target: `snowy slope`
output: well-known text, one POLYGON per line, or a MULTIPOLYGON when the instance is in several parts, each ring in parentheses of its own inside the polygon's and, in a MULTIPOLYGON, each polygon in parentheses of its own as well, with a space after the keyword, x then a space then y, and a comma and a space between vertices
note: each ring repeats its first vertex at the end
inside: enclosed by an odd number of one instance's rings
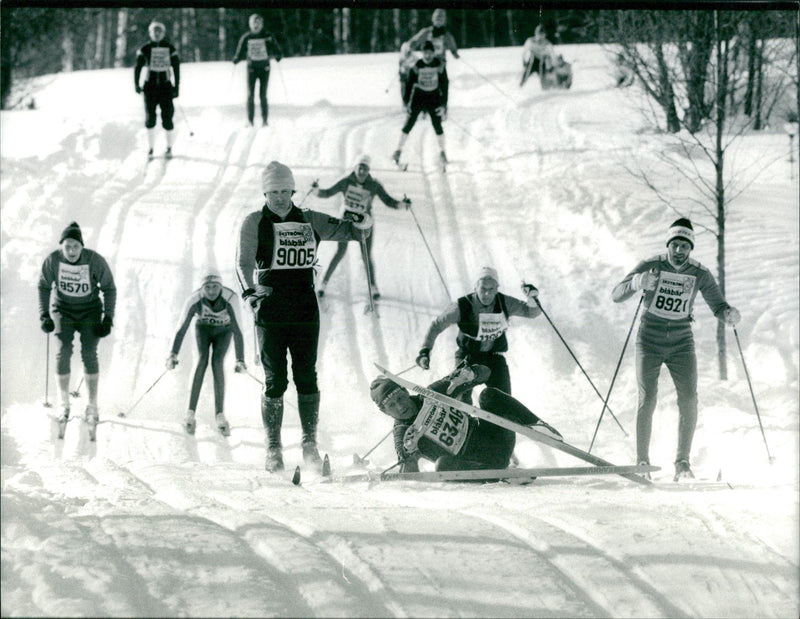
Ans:
MULTIPOLYGON (((700 299, 696 307, 701 412, 692 457, 697 474, 729 483, 677 488, 669 479, 678 427, 674 387, 664 371, 651 454, 662 470, 652 490, 613 477, 540 479, 530 486, 435 484, 324 484, 308 477, 300 488, 264 472, 257 381, 232 372, 233 354, 228 357, 226 408, 233 434, 225 440, 213 429, 210 376, 200 397, 198 435, 189 438, 181 428, 196 351, 187 336, 178 365, 130 410, 161 375, 182 304, 208 266, 217 267, 231 287, 238 224, 260 206, 259 171, 273 158, 293 167, 300 201, 316 177, 326 187, 348 172, 360 152, 373 155, 373 173, 394 197, 411 197, 414 216, 375 205, 375 266, 381 294, 380 320, 363 313, 367 293, 362 262, 352 246, 327 287, 318 367, 322 394, 320 443, 340 473, 388 432, 391 421, 376 411, 367 394, 376 361, 398 372, 411 366, 429 322, 447 303, 471 289, 477 268, 490 263, 500 271, 502 291, 516 296, 522 278, 538 284, 542 305, 601 393, 607 392, 636 304, 612 304, 609 291, 638 260, 663 250, 663 232, 676 215, 658 203, 623 170, 632 160, 652 167, 664 142, 642 121, 636 90, 616 91, 604 53, 594 45, 563 49, 576 68, 573 90, 543 93, 534 81, 518 89, 521 49, 466 50, 448 66, 452 88, 446 132, 450 165, 446 176, 436 170, 437 149, 432 128, 421 119, 404 149, 410 171, 398 172, 389 161, 403 123, 393 54, 287 59, 277 65, 270 82, 270 127, 245 127, 243 67, 222 63, 184 65, 174 160, 146 163, 141 101, 132 91, 130 69, 48 76, 41 81, 36 110, 3 112, 0 168, 2 269, 2 602, 4 615, 377 616, 518 616, 785 617, 798 615, 798 279, 798 186, 785 157, 775 159, 733 205, 728 223, 728 298, 744 315, 739 331, 773 462, 770 467, 735 341, 729 331, 729 381, 717 380, 714 318, 700 299), (46 344, 36 316, 36 279, 43 260, 71 219, 81 224, 87 244, 110 260, 119 293, 116 325, 101 345, 101 422, 96 443, 90 443, 81 420, 70 422, 64 442, 58 441, 44 407, 46 344)), ((508 358, 515 395, 585 450, 603 405, 544 317, 531 322, 512 318, 508 358)), ((593 451, 619 465, 634 462, 636 390, 633 351, 628 348, 609 404, 626 433, 606 414, 593 451)), ((408 378, 427 384, 451 368, 455 331, 449 330, 437 340, 430 371, 410 370, 408 378)), ((769 132, 741 143, 739 164, 788 150, 787 136, 769 132)), ((523 466, 578 465, 578 461, 520 438, 516 452, 523 466)), ((296 394, 289 387, 284 432, 287 465, 300 462, 296 394)), ((694 257, 715 269, 714 239, 700 231, 694 257)), ((369 456, 377 467, 394 463, 390 440, 369 456)), ((340 202, 307 197, 303 206, 337 214, 340 202)), ((256 377, 251 321, 245 323, 246 359, 256 377)), ((51 341, 48 400, 55 400, 51 341)), ((322 245, 321 262, 326 266, 336 247, 322 245)), ((72 385, 83 375, 75 353, 72 385)), ((700 222, 705 215, 699 208, 682 212, 700 222)))

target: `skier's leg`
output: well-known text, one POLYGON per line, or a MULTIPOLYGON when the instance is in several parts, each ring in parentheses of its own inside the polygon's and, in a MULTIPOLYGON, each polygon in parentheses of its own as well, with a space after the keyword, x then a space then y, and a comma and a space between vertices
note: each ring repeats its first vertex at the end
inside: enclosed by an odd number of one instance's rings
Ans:
POLYGON ((532 412, 520 402, 508 394, 494 387, 488 387, 481 392, 479 399, 479 407, 484 410, 488 411, 515 423, 527 426, 533 426, 540 421, 539 417, 532 412))
POLYGON ((266 470, 271 472, 283 470, 281 431, 284 407, 283 396, 287 386, 287 339, 289 335, 286 326, 272 323, 268 328, 257 324, 256 330, 261 362, 265 375, 265 383, 261 401, 261 412, 265 433, 266 460, 265 465, 266 470))
POLYGON ((322 283, 323 290, 339 263, 345 255, 348 245, 348 241, 338 242, 336 251, 324 275, 322 283))
POLYGON ((211 340, 211 365, 213 378, 215 399, 215 414, 221 414, 224 410, 225 386, 224 362, 232 337, 232 331, 227 331, 215 335, 211 340))
POLYGON ((481 362, 489 368, 491 373, 489 378, 486 383, 487 387, 493 387, 511 396, 511 386, 509 369, 505 357, 501 354, 492 354, 487 357, 481 362))
POLYGON ((374 263, 372 259, 372 253, 371 253, 374 234, 374 225, 371 233, 369 237, 366 238, 365 243, 361 247, 362 260, 369 270, 370 284, 374 295, 377 291, 374 263))
POLYGON ((196 325, 195 331, 198 353, 198 359, 191 388, 188 409, 192 411, 196 411, 201 389, 209 359, 209 351, 211 340, 207 330, 200 325, 196 325))
POLYGON ((650 462, 649 455, 649 447, 652 430, 652 418, 657 403, 658 381, 661 365, 664 359, 662 350, 657 341, 652 339, 658 335, 652 332, 652 328, 641 327, 637 336, 636 351, 636 369, 638 389, 637 427, 637 462, 650 462))
POLYGON ((270 74, 270 70, 266 69, 261 72, 259 83, 259 97, 261 109, 262 122, 265 126, 268 121, 268 107, 267 94, 268 82, 270 74))
POLYGON ((691 331, 687 329, 688 333, 685 338, 665 361, 676 388, 679 413, 678 442, 675 461, 684 460, 689 461, 692 443, 698 415, 697 377, 697 366, 694 342, 691 331))
POLYGON ((302 447, 304 461, 308 463, 318 463, 321 461, 317 447, 317 427, 319 415, 320 396, 320 392, 310 393, 300 393, 298 390, 298 411, 300 419, 302 431, 302 439, 301 443, 302 447))
POLYGON ((253 124, 255 107, 254 95, 256 76, 256 71, 248 66, 247 87, 247 100, 246 107, 248 120, 251 125, 253 124))
POLYGON ((160 100, 161 116, 163 129, 170 133, 174 128, 174 120, 175 108, 171 90, 165 90, 161 92, 160 100))

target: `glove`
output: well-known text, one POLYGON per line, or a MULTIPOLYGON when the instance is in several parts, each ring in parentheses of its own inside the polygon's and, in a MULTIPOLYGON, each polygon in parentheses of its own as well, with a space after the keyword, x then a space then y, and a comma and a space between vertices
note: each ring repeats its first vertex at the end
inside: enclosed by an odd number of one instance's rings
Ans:
POLYGON ((233 61, 232 61, 235 66, 239 61, 238 57, 237 59, 233 59, 233 61))
POLYGON ((411 200, 406 197, 404 197, 400 204, 402 205, 405 210, 406 210, 410 209, 412 204, 411 200))
POLYGON ((367 213, 354 213, 352 221, 354 227, 360 230, 365 231, 370 230, 373 224, 373 220, 371 216, 367 213))
POLYGON ((101 323, 95 325, 94 330, 96 335, 102 338, 108 336, 110 333, 113 325, 113 321, 110 316, 106 315, 103 319, 101 323))
POLYGON ((316 178, 311 184, 311 188, 313 189, 317 189, 319 186, 318 181, 316 178))
POLYGON ((446 107, 444 106, 440 106, 435 109, 435 112, 443 121, 446 117, 446 107))
POLYGON ((730 307, 725 310, 723 317, 724 321, 731 326, 735 326, 739 323, 741 319, 741 314, 736 308, 730 307))
POLYGON ((535 286, 531 284, 523 283, 521 287, 523 293, 529 301, 533 301, 534 299, 538 298, 539 291, 535 286))
POLYGON ((55 323, 49 315, 45 315, 45 316, 41 318, 41 328, 44 332, 49 334, 54 331, 55 327, 55 323))
POLYGON ((418 366, 424 370, 429 370, 430 366, 430 348, 424 347, 420 349, 420 350, 415 362, 418 366))
POLYGON ((283 57, 279 55, 275 57, 276 62, 280 62, 282 58, 283 57))
POLYGON ((171 353, 166 361, 165 365, 168 370, 172 370, 177 366, 179 362, 177 356, 173 353, 171 353))
POLYGON ((234 369, 235 373, 240 373, 245 372, 247 371, 247 367, 244 361, 237 361, 234 369))
POLYGON ((142 88, 138 84, 135 86, 135 90, 137 94, 141 94, 142 92, 142 88))
POLYGON ((654 269, 637 274, 632 279, 632 286, 634 290, 652 290, 656 287, 658 280, 658 272, 654 269))
POLYGON ((172 97, 174 98, 178 98, 179 94, 179 88, 177 85, 172 87, 172 97))

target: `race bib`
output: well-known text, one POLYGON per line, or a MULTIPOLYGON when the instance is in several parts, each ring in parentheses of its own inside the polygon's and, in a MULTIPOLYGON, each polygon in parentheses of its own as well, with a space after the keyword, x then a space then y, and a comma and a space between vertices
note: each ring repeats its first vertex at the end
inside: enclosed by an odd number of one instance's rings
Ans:
POLYGON ((499 338, 508 328, 508 321, 503 313, 480 313, 478 317, 479 321, 477 334, 475 339, 482 341, 490 341, 499 338))
POLYGON ((461 450, 466 440, 468 432, 468 416, 461 411, 444 406, 436 405, 431 400, 426 400, 423 405, 413 424, 406 432, 404 439, 404 446, 407 451, 412 453, 417 450, 417 444, 422 437, 426 437, 453 455, 457 455, 461 450))
POLYGON ((427 91, 434 91, 438 86, 438 69, 435 67, 421 67, 418 72, 419 76, 418 82, 421 89, 427 91))
POLYGON ((88 264, 80 265, 67 264, 62 262, 59 266, 57 279, 58 291, 63 295, 71 297, 88 297, 91 293, 91 288, 89 266, 88 264))
POLYGON ((248 39, 247 55, 250 60, 257 61, 268 60, 268 54, 266 44, 266 40, 262 38, 258 39, 248 39))
POLYGON ((149 67, 150 71, 161 72, 167 72, 170 67, 170 49, 167 47, 152 47, 150 54, 150 62, 149 67))
POLYGON ((692 275, 671 273, 662 271, 651 303, 647 311, 656 316, 670 320, 686 319, 689 315, 691 310, 691 301, 696 282, 696 277, 692 275))
POLYGON ((229 313, 227 308, 220 311, 215 311, 204 303, 201 303, 201 310, 197 317, 198 323, 210 326, 228 326, 231 322, 229 313))
POLYGON ((344 195, 345 210, 348 211, 361 214, 366 213, 370 200, 370 193, 366 188, 355 185, 348 185, 344 195))
POLYGON ((312 267, 316 259, 316 242, 311 224, 304 222, 285 222, 274 224, 274 244, 271 269, 300 269, 312 267))

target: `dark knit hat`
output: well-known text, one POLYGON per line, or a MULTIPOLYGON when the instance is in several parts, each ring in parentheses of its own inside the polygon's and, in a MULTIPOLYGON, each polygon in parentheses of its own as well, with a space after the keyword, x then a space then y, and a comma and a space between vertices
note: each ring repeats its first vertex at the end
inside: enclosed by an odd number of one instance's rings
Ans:
POLYGON ((385 377, 381 376, 372 381, 370 388, 370 397, 376 404, 381 411, 385 411, 383 405, 387 398, 397 390, 404 388, 385 377))
POLYGON ((424 43, 423 48, 422 46, 423 51, 426 50, 435 51, 435 48, 433 43, 429 40, 424 43))
POLYGON ((674 239, 678 238, 689 242, 693 250, 694 248, 694 232, 693 227, 689 219, 684 218, 680 218, 671 225, 668 231, 666 245, 668 245, 674 239))
POLYGON ((73 221, 64 229, 62 233, 59 241, 59 245, 66 239, 72 239, 77 241, 84 245, 82 234, 79 225, 73 221))

